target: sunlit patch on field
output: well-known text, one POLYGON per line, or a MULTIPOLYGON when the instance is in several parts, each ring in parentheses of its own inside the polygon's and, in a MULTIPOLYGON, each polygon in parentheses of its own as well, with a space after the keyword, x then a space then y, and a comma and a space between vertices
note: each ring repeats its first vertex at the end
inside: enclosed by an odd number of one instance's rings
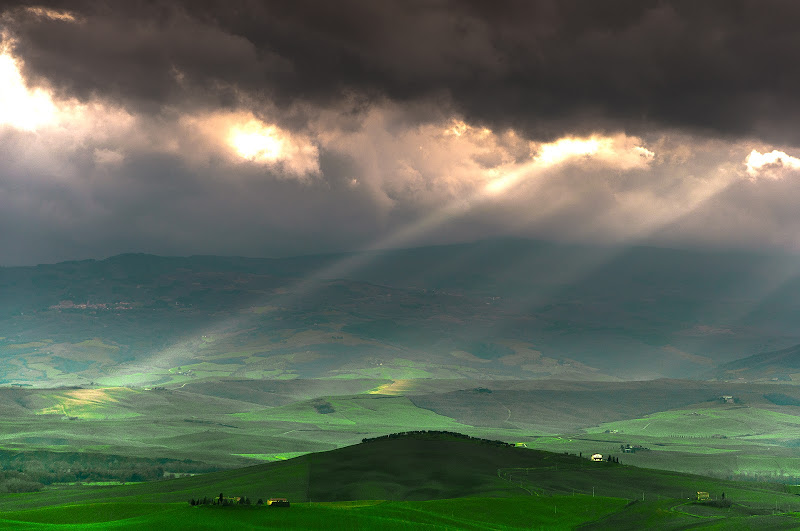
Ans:
POLYGON ((411 379, 397 379, 399 380, 394 380, 389 383, 379 386, 369 391, 371 394, 394 395, 399 396, 403 395, 412 389, 414 381, 411 379))
POLYGON ((42 408, 37 413, 42 415, 53 414, 60 414, 71 417, 86 418, 119 418, 139 416, 140 414, 125 408, 116 407, 119 403, 120 399, 127 395, 135 394, 134 389, 116 388, 82 389, 75 389, 42 395, 43 399, 53 404, 42 408))
POLYGON ((283 461, 307 454, 309 452, 284 452, 280 453, 250 453, 252 454, 245 453, 233 454, 240 456, 265 461, 283 461))

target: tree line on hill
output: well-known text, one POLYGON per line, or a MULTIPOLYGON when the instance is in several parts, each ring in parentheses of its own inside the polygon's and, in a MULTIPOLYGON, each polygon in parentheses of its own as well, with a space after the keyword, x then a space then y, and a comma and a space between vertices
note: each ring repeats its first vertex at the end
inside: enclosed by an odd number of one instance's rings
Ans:
POLYGON ((158 480, 177 474, 196 474, 216 471, 220 468, 197 461, 160 458, 147 458, 91 453, 42 451, 15 452, 6 450, 0 450, 0 493, 30 492, 40 490, 43 486, 61 483, 118 481, 119 482, 138 482, 158 480))
MULTIPOLYGON (((219 496, 210 498, 206 497, 200 498, 192 498, 188 501, 191 506, 252 506, 253 504, 249 497, 245 496, 237 496, 227 497, 221 492, 219 496)), ((270 507, 290 507, 289 501, 283 498, 272 498, 266 504, 270 507)), ((259 498, 254 505, 259 507, 265 505, 264 499, 259 498)))
POLYGON ((479 438, 455 432, 436 430, 415 430, 395 433, 369 438, 363 438, 362 443, 372 442, 381 440, 409 438, 412 439, 460 439, 501 447, 514 447, 514 444, 502 441, 479 438))
MULTIPOLYGON (((210 498, 206 497, 196 499, 192 498, 188 501, 191 506, 209 505, 230 506, 238 505, 247 506, 251 506, 252 504, 251 500, 247 496, 237 497, 224 497, 222 493, 218 497, 210 498)), ((257 507, 264 505, 264 500, 259 498, 256 503, 257 507)))

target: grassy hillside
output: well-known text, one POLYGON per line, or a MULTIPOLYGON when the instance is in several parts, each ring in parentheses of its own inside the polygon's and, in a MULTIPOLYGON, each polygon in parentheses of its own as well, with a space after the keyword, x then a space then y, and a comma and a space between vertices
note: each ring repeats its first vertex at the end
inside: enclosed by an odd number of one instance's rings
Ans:
POLYGON ((800 379, 800 345, 796 345, 784 349, 756 354, 723 364, 714 370, 709 372, 706 376, 724 380, 731 380, 744 379, 750 381, 792 381, 800 379))
MULTIPOLYGON (((0 452, 32 456, 41 451, 53 456, 48 461, 59 462, 58 455, 80 452, 93 456, 117 456, 121 459, 150 458, 197 461, 210 467, 231 468, 263 461, 284 460, 304 453, 328 450, 357 443, 360 439, 405 430, 451 430, 486 438, 499 439, 553 451, 617 453, 621 444, 640 444, 651 451, 625 457, 628 462, 647 467, 736 476, 770 477, 784 482, 800 476, 800 459, 793 455, 800 441, 800 390, 793 385, 740 384, 671 380, 620 383, 545 381, 406 380, 295 380, 286 381, 264 380, 221 380, 214 383, 192 383, 176 388, 132 389, 128 388, 0 389, 0 452), (721 395, 735 395, 735 404, 720 403, 721 395)), ((87 474, 97 480, 132 480, 134 465, 118 466, 125 474, 87 474)), ((47 485, 61 472, 25 465, 47 485)), ((183 470, 177 464, 168 473, 191 473, 198 467, 193 465, 183 470)), ((137 476, 157 478, 155 469, 137 476)), ((0 492, 7 480, 0 477, 0 492)))
POLYGON ((281 496, 300 501, 332 501, 366 499, 390 499, 397 500, 443 498, 485 495, 516 495, 526 492, 498 476, 498 469, 518 466, 527 467, 540 466, 551 459, 576 461, 577 458, 490 444, 448 435, 421 435, 408 437, 376 440, 327 452, 310 454, 284 461, 172 480, 113 488, 77 489, 62 492, 50 491, 22 494, 0 499, 0 507, 10 508, 16 505, 39 506, 46 504, 95 499, 99 496, 120 497, 142 501, 183 501, 227 491, 255 499, 270 496, 281 496))
POLYGON ((590 429, 590 434, 608 430, 633 435, 645 435, 657 437, 665 437, 676 436, 692 438, 711 438, 715 436, 734 437, 754 437, 779 434, 786 437, 800 438, 800 416, 793 415, 756 408, 741 406, 739 407, 704 407, 655 413, 643 418, 605 423, 596 428, 590 429))
POLYGON ((184 504, 91 504, 4 513, 0 518, 3 528, 48 529, 72 526, 83 529, 232 529, 331 529, 335 530, 370 529, 454 529, 483 530, 528 529, 542 527, 550 529, 571 529, 579 525, 611 514, 626 504, 624 500, 601 498, 568 498, 560 497, 544 499, 527 497, 498 500, 475 498, 421 502, 366 501, 351 503, 294 504, 290 509, 189 507, 184 504))
POLYGON ((457 530, 588 529, 652 529, 656 530, 699 529, 796 529, 800 521, 795 514, 783 512, 762 514, 736 505, 723 509, 699 506, 667 499, 653 502, 629 502, 625 499, 584 496, 528 497, 502 499, 472 498, 409 502, 374 500, 352 502, 296 503, 288 510, 247 507, 220 508, 210 507, 190 507, 185 504, 103 503, 7 512, 0 515, 0 525, 6 529, 321 529, 343 530, 370 529, 410 530, 415 529, 457 530))
POLYGON ((0 498, 0 509, 9 509, 88 501, 111 501, 174 502, 217 495, 220 491, 249 497, 254 500, 271 496, 287 497, 297 501, 337 501, 367 499, 416 500, 479 496, 507 497, 521 495, 592 494, 615 497, 640 498, 642 494, 684 499, 698 490, 718 492, 726 491, 729 495, 759 499, 777 496, 800 507, 800 499, 784 493, 783 486, 771 484, 754 485, 672 472, 656 471, 606 462, 592 463, 585 457, 500 445, 443 433, 422 433, 374 440, 326 452, 309 454, 285 461, 170 480, 114 487, 78 487, 12 495, 0 498))
POLYGON ((320 527, 341 529, 385 527, 391 529, 527 529, 540 527, 570 529, 580 525, 625 528, 675 529, 684 527, 744 523, 779 528, 798 524, 790 512, 800 510, 800 500, 777 486, 716 480, 705 477, 648 470, 606 462, 594 463, 574 455, 558 454, 513 447, 446 433, 416 433, 384 438, 328 452, 310 454, 283 462, 166 481, 111 487, 74 487, 0 497, 0 524, 7 528, 36 528, 55 524, 85 527, 132 529, 159 526, 184 529, 203 527, 299 528, 320 527), (221 493, 255 499, 275 496, 288 497, 294 505, 285 510, 250 507, 190 507, 185 500, 221 493), (724 491, 727 502, 719 505, 693 503, 697 490, 709 491, 718 502, 724 491))

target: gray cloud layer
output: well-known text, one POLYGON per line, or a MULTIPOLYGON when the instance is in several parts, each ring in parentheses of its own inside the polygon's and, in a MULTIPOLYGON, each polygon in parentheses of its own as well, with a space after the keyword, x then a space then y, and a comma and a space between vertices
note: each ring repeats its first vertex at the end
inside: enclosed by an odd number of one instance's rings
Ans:
POLYGON ((636 242, 800 249, 800 187, 799 155, 800 75, 794 65, 800 63, 800 4, 774 1, 458 2, 443 1, 329 2, 109 2, 87 1, 6 3, 0 22, 30 85, 47 87, 64 113, 59 122, 32 132, 0 125, 0 265, 108 256, 120 252, 276 255, 475 239, 506 234, 585 241, 636 242), (293 156, 264 162, 233 155, 227 130, 252 121, 259 127, 275 123, 293 156), (567 135, 595 135, 608 144, 600 154, 574 154, 558 164, 537 163, 544 143, 567 135), (771 154, 765 166, 746 171, 745 160, 752 149, 771 154), (42 5, 73 14, 72 22, 29 8, 42 5))
POLYGON ((721 1, 641 1, 590 2, 565 0, 505 2, 403 1, 349 1, 335 2, 298 1, 173 2, 43 2, 54 7, 69 9, 85 22, 79 25, 42 19, 19 9, 12 10, 19 55, 25 59, 29 75, 46 78, 60 89, 83 98, 99 95, 142 107, 189 102, 214 106, 270 101, 282 106, 302 102, 329 107, 346 99, 387 97, 397 101, 439 98, 448 101, 470 120, 496 127, 513 127, 533 137, 546 138, 569 132, 624 129, 634 134, 655 127, 679 127, 717 134, 755 136, 774 142, 798 141, 800 74, 794 66, 800 62, 800 4, 779 0, 721 1))

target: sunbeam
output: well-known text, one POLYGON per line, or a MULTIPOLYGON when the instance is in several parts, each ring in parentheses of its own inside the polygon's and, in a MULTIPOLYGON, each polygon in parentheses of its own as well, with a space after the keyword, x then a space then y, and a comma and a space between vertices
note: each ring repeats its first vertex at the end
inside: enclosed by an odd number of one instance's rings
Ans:
MULTIPOLYGON (((617 166, 622 156, 614 149, 620 139, 592 137, 585 139, 570 138, 540 145, 538 153, 530 161, 519 164, 500 176, 490 173, 488 182, 465 198, 456 198, 420 218, 397 229, 388 235, 362 247, 358 252, 350 253, 331 264, 286 287, 281 294, 269 297, 258 304, 274 307, 287 306, 311 294, 325 281, 347 277, 357 271, 367 268, 379 255, 377 251, 401 248, 410 245, 436 230, 465 216, 487 204, 503 200, 507 196, 513 196, 514 190, 522 186, 537 187, 555 167, 579 160, 590 160, 596 156, 600 163, 617 166)), ((185 339, 160 352, 151 355, 145 365, 165 367, 198 347, 200 336, 224 334, 225 330, 244 327, 254 317, 243 315, 218 323, 210 329, 202 329, 185 339)), ((632 146, 635 163, 622 162, 623 169, 649 163, 653 156, 652 152, 638 146, 632 146)), ((557 210, 561 205, 553 204, 550 209, 557 210)), ((135 368, 125 368, 129 372, 136 372, 135 368)))

